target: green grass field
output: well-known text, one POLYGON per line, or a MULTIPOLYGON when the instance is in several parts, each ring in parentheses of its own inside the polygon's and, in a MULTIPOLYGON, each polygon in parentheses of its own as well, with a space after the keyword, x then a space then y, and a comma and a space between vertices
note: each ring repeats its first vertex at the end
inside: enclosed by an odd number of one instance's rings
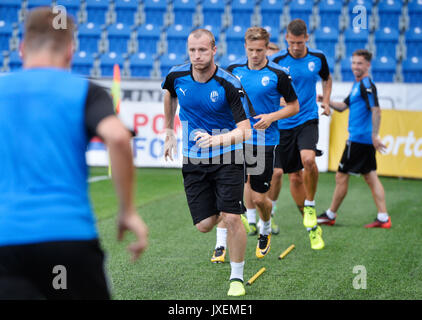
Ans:
MULTIPOLYGON (((335 227, 323 226, 323 237, 327 246, 321 251, 313 251, 310 247, 308 235, 302 224, 301 218, 288 190, 288 181, 285 176, 284 185, 278 202, 275 220, 281 227, 280 234, 272 238, 271 252, 262 261, 255 258, 256 237, 249 237, 245 261, 245 282, 263 266, 268 270, 248 288, 246 296, 234 300, 335 299, 422 299, 422 251, 420 246, 422 225, 422 180, 402 180, 394 178, 382 178, 393 226, 390 230, 362 228, 364 224, 372 222, 376 215, 376 209, 369 189, 362 178, 351 176, 349 192, 340 210, 335 227), (354 266, 364 266, 367 273, 366 289, 354 289, 353 279, 360 274, 353 273, 354 266), (278 256, 291 244, 295 244, 295 248, 284 260, 278 260, 278 256)), ((98 226, 103 247, 108 256, 107 269, 112 285, 113 299, 156 300, 231 300, 227 295, 230 266, 226 255, 226 263, 216 265, 209 262, 215 245, 215 230, 206 234, 201 233, 193 226, 183 189, 181 169, 137 169, 136 203, 139 212, 149 227, 149 248, 137 262, 131 264, 126 247, 133 236, 128 234, 123 242, 117 242, 115 226, 117 203, 112 182, 108 180, 90 183, 90 192, 98 220, 98 226)), ((318 214, 329 206, 334 186, 334 173, 320 174, 316 200, 318 214)), ((91 176, 107 175, 107 168, 91 168, 91 176)))

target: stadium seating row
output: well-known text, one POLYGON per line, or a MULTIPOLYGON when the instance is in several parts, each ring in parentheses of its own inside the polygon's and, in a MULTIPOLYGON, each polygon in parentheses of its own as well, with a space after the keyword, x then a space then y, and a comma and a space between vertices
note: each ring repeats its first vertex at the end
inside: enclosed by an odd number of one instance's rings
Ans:
POLYGON ((215 33, 220 55, 216 58, 223 65, 232 59, 244 54, 243 38, 246 28, 253 24, 265 26, 272 36, 271 41, 278 43, 282 48, 287 47, 284 38, 286 22, 298 17, 304 19, 312 29, 310 45, 325 52, 331 69, 338 79, 348 80, 351 76, 348 66, 351 54, 355 49, 366 47, 375 53, 373 72, 378 81, 422 81, 421 76, 413 70, 419 70, 422 45, 422 0, 401 1, 397 0, 345 0, 341 1, 329 0, 201 0, 55 0, 2 0, 0 4, 0 51, 4 52, 0 65, 6 70, 15 68, 17 44, 22 35, 22 12, 35 6, 44 5, 63 5, 79 22, 77 33, 77 51, 75 55, 75 69, 84 74, 108 76, 108 61, 117 61, 126 67, 126 74, 135 77, 161 76, 166 73, 166 63, 174 63, 186 60, 186 35, 200 23, 215 33))

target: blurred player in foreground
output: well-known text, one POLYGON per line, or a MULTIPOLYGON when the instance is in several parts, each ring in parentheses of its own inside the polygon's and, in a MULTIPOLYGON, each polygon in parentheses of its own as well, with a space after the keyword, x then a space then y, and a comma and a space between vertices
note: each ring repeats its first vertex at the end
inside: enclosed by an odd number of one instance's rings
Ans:
POLYGON ((57 27, 58 16, 48 7, 41 7, 30 12, 26 20, 24 37, 21 49, 23 60, 23 70, 0 77, 0 166, 2 173, 0 184, 0 299, 110 299, 110 294, 104 270, 104 254, 100 246, 95 220, 89 199, 87 181, 88 175, 85 154, 90 137, 97 135, 103 139, 109 150, 113 171, 113 178, 120 204, 118 219, 118 237, 120 241, 126 230, 132 231, 137 238, 129 247, 133 260, 137 259, 147 246, 147 227, 137 213, 133 202, 134 174, 129 132, 115 115, 111 98, 105 90, 89 81, 73 75, 69 72, 74 46, 73 40, 74 24, 70 18, 66 18, 66 28, 57 27), (60 282, 54 280, 60 270, 60 282))

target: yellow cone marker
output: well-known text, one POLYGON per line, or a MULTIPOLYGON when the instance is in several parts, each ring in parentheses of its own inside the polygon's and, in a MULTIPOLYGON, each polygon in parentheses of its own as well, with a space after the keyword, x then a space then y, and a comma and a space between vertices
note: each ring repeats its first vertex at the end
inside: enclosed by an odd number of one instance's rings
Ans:
POLYGON ((295 248, 295 245, 293 244, 287 248, 279 257, 279 259, 282 259, 290 252, 295 248))
POLYGON ((266 271, 266 269, 267 268, 263 267, 251 278, 250 278, 246 284, 247 285, 251 285, 262 273, 266 271))

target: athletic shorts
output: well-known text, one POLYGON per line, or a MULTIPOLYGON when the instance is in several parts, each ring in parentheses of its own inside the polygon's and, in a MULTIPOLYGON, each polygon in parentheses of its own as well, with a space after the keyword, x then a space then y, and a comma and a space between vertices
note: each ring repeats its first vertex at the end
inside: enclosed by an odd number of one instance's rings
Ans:
POLYGON ((69 241, 47 242, 22 245, 0 246, 0 300, 9 299, 17 300, 42 299, 60 299, 91 300, 95 299, 106 300, 111 299, 104 269, 104 254, 97 239, 87 241, 69 241))
POLYGON ((209 160, 210 164, 203 163, 197 164, 197 159, 192 159, 185 158, 183 162, 182 172, 184 181, 184 187, 188 204, 194 225, 207 218, 224 212, 236 214, 240 214, 244 213, 243 197, 245 170, 244 162, 240 163, 235 163, 235 152, 243 159, 243 151, 239 150, 236 152, 234 151, 229 155, 230 163, 226 163, 222 161, 223 154, 219 159, 209 160))
POLYGON ((322 154, 317 148, 317 145, 319 137, 318 126, 318 119, 312 119, 296 127, 289 129, 284 129, 280 130, 280 142, 276 154, 275 167, 283 169, 284 173, 291 173, 299 171, 303 169, 300 153, 301 150, 314 150, 317 156, 322 154))
POLYGON ((339 172, 350 174, 366 174, 377 169, 376 158, 376 151, 373 145, 354 142, 347 140, 345 148, 338 169, 339 172))
POLYGON ((254 191, 260 193, 266 193, 270 189, 274 166, 275 156, 277 146, 264 146, 248 145, 244 145, 245 155, 246 172, 247 176, 245 181, 247 181, 247 177, 249 174, 251 189, 254 191), (261 150, 261 147, 263 152, 264 157, 258 156, 258 150, 261 150))

